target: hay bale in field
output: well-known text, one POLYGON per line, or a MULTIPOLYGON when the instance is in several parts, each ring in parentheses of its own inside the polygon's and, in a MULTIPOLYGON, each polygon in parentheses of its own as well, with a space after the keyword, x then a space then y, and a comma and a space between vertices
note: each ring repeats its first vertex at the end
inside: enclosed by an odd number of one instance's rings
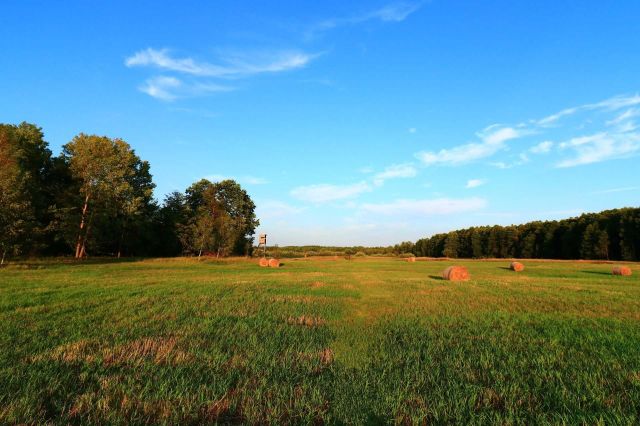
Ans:
POLYGON ((461 266, 451 266, 444 270, 442 275, 443 279, 451 281, 461 281, 468 280, 470 276, 468 271, 465 267, 461 266))
POLYGON ((406 260, 411 263, 412 262, 416 262, 416 258, 414 257, 408 257, 406 260))
POLYGON ((280 263, 278 259, 275 259, 273 258, 268 261, 268 266, 273 268, 277 268, 280 267, 280 263))
POLYGON ((269 265, 269 261, 265 258, 261 258, 259 262, 259 265, 262 267, 268 267, 269 265))
POLYGON ((524 266, 522 263, 513 261, 515 262, 513 262, 510 263, 510 268, 511 270, 516 272, 520 272, 524 270, 524 266))
POLYGON ((631 276, 632 272, 630 268, 625 266, 615 266, 612 271, 613 275, 627 276, 631 276))

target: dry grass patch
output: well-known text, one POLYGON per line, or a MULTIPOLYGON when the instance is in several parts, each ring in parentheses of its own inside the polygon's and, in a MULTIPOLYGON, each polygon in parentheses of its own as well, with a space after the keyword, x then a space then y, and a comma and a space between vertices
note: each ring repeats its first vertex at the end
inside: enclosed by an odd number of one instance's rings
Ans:
POLYGON ((497 393, 494 389, 490 388, 484 388, 478 395, 476 399, 475 406, 475 410, 478 411, 487 408, 500 411, 504 411, 505 407, 505 402, 504 398, 497 393))
POLYGON ((248 363, 246 356, 239 354, 235 354, 229 358, 222 366, 225 371, 238 370, 243 370, 247 367, 248 363))
POLYGON ((31 358, 31 361, 36 362, 50 360, 71 363, 81 361, 86 362, 90 362, 94 361, 98 346, 96 342, 88 340, 82 340, 59 346, 47 353, 37 355, 31 358))
POLYGON ((303 315, 298 317, 293 317, 291 316, 287 318, 287 324, 292 325, 299 325, 308 327, 312 327, 321 326, 326 324, 326 322, 323 318, 319 317, 315 317, 303 315))
POLYGON ((139 364, 145 361, 150 361, 159 365, 173 365, 182 364, 192 359, 191 355, 183 351, 176 348, 177 343, 177 339, 173 337, 166 338, 161 337, 157 338, 145 338, 133 341, 124 345, 117 346, 112 349, 107 349, 103 351, 103 360, 106 365, 119 364, 139 364))
POLYGON ((327 298, 315 296, 291 295, 281 295, 279 296, 275 296, 270 299, 272 302, 289 303, 314 304, 312 303, 328 303, 327 298))
POLYGON ((90 363, 101 359, 105 366, 126 364, 131 365, 138 365, 146 361, 159 365, 176 365, 185 363, 193 359, 192 355, 177 348, 177 337, 148 337, 113 347, 100 347, 99 342, 88 340, 82 340, 57 347, 50 352, 33 357, 31 361, 35 362, 51 360, 68 363, 81 362, 90 363))
POLYGON ((208 422, 216 424, 221 421, 224 423, 228 422, 235 423, 241 422, 243 420, 239 411, 237 410, 232 411, 233 400, 234 402, 237 398, 237 390, 231 390, 223 395, 220 399, 213 401, 202 408, 201 417, 208 422))

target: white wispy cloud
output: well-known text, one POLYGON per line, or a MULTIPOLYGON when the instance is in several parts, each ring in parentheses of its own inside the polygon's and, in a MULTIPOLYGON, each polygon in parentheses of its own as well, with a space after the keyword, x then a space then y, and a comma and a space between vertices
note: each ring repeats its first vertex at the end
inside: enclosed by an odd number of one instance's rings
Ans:
POLYGON ((468 180, 465 187, 468 189, 475 188, 485 184, 486 182, 485 180, 481 179, 471 179, 469 180, 468 180))
POLYGON ((556 167, 567 167, 626 157, 636 154, 640 127, 634 120, 640 113, 636 106, 640 104, 640 94, 611 97, 602 101, 564 109, 541 119, 534 119, 511 126, 499 125, 492 125, 476 133, 477 141, 442 149, 438 151, 421 151, 414 154, 424 166, 441 165, 461 165, 492 157, 510 148, 510 141, 526 137, 557 131, 562 127, 562 119, 571 115, 586 114, 581 125, 570 128, 573 132, 596 128, 587 135, 576 136, 559 145, 549 140, 541 142, 507 161, 502 159, 488 163, 495 167, 506 169, 522 165, 530 161, 528 154, 541 154, 550 153, 555 148, 560 152, 574 151, 574 157, 557 162, 556 167), (626 109, 621 113, 617 112, 626 109))
POLYGON ((640 105, 640 97, 639 93, 634 95, 626 95, 616 96, 602 101, 564 109, 556 113, 538 120, 531 120, 531 122, 543 127, 555 124, 556 122, 565 117, 573 115, 581 111, 589 111, 602 109, 612 111, 618 110, 622 108, 631 107, 636 105, 640 105))
POLYGON ((640 190, 640 186, 634 186, 632 187, 624 187, 614 188, 592 192, 592 194, 596 195, 601 194, 605 194, 621 192, 625 192, 629 191, 640 190))
POLYGON ((299 200, 317 203, 322 203, 356 197, 361 194, 372 190, 371 186, 366 182, 362 181, 354 184, 346 185, 319 184, 295 187, 290 193, 291 196, 299 200))
POLYGON ((413 2, 397 2, 385 6, 368 14, 363 16, 360 20, 378 19, 384 22, 400 22, 405 20, 410 15, 415 12, 421 7, 421 3, 413 2))
POLYGON ((628 121, 640 116, 640 109, 631 108, 626 110, 622 113, 618 115, 611 120, 607 121, 607 125, 611 126, 620 124, 628 121))
POLYGON ((475 198, 452 199, 448 198, 428 199, 419 200, 411 199, 401 199, 388 203, 380 203, 376 204, 370 203, 364 204, 360 207, 363 211, 385 215, 436 215, 449 214, 479 210, 485 207, 487 203, 485 199, 473 197, 475 198))
POLYGON ((574 107, 572 108, 567 108, 558 112, 538 120, 532 120, 536 125, 545 127, 553 124, 560 120, 563 117, 572 115, 579 111, 581 107, 574 107))
POLYGON ((182 81, 174 77, 158 76, 160 77, 149 78, 144 84, 139 87, 140 91, 158 99, 170 101, 175 99, 177 96, 174 92, 183 86, 182 81))
POLYGON ((534 154, 542 154, 550 152, 553 146, 554 146, 554 142, 550 141, 543 141, 530 148, 529 151, 530 152, 534 154))
POLYGON ((602 108, 610 110, 617 110, 623 108, 631 107, 636 105, 640 105, 640 94, 636 94, 628 96, 624 95, 613 97, 603 101, 597 103, 584 106, 583 108, 592 109, 598 109, 602 108))
POLYGON ((240 78, 263 73, 275 73, 297 69, 305 67, 312 59, 318 56, 298 51, 252 52, 236 52, 228 53, 221 58, 219 64, 196 60, 188 56, 180 57, 173 55, 169 49, 162 49, 146 48, 125 59, 125 66, 130 67, 147 67, 160 70, 164 73, 172 73, 187 78, 187 80, 171 75, 154 76, 148 79, 139 87, 140 91, 158 99, 170 101, 180 98, 199 96, 233 90, 233 88, 225 85, 221 85, 211 80, 240 78))
POLYGON ((382 185, 386 180, 400 178, 409 178, 417 176, 417 169, 413 165, 409 163, 402 164, 392 165, 384 169, 385 170, 374 175, 373 181, 376 186, 382 185))
POLYGON ((326 19, 312 26, 306 33, 306 38, 313 38, 323 32, 340 27, 360 24, 369 21, 392 22, 401 22, 415 12, 422 6, 422 2, 395 2, 374 10, 349 17, 326 19))
POLYGON ((480 142, 469 143, 448 149, 442 149, 436 152, 430 151, 422 151, 414 154, 425 166, 436 165, 461 165, 489 157, 506 148, 506 142, 510 140, 520 138, 530 134, 531 130, 511 127, 501 127, 496 125, 492 125, 477 133, 480 142))
POLYGON ((155 98, 166 101, 171 101, 178 98, 202 96, 214 92, 224 92, 233 90, 232 87, 223 86, 211 83, 186 83, 182 80, 175 77, 165 76, 157 76, 146 80, 145 83, 139 86, 139 90, 144 93, 155 98))
POLYGON ((640 133, 613 133, 601 132, 596 134, 586 136, 576 137, 560 144, 560 150, 568 150, 573 153, 573 157, 560 161, 555 165, 559 168, 564 168, 595 163, 613 159, 627 158, 639 152, 640 150, 640 133))
POLYGON ((146 48, 125 59, 125 66, 130 67, 153 67, 163 70, 203 77, 240 77, 255 74, 280 72, 304 67, 317 55, 313 55, 298 51, 257 52, 252 54, 244 53, 237 53, 229 54, 222 59, 222 64, 215 64, 196 60, 190 57, 173 57, 169 49, 162 49, 146 48))

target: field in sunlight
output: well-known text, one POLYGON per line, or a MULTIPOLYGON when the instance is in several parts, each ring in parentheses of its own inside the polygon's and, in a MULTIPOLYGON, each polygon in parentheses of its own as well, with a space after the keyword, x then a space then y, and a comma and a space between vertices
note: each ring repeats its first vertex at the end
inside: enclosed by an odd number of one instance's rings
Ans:
POLYGON ((612 264, 525 261, 526 271, 517 274, 507 269, 508 261, 417 261, 366 258, 351 260, 286 259, 280 269, 259 268, 256 261, 198 261, 186 259, 160 259, 126 262, 65 263, 57 261, 10 265, 0 271, 0 423, 155 423, 176 424, 221 423, 482 423, 640 423, 640 265, 630 264, 635 274, 630 277, 611 276, 612 264), (468 266, 471 281, 455 283, 440 279, 441 270, 454 263, 468 266))

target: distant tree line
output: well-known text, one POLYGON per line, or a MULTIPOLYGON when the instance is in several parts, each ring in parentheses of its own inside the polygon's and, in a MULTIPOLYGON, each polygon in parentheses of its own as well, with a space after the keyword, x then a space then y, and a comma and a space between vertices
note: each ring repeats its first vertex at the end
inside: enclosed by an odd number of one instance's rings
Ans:
POLYGON ((79 259, 88 256, 162 256, 214 254, 218 256, 249 254, 252 248, 252 237, 259 223, 255 215, 255 205, 247 193, 233 179, 215 183, 205 180, 194 183, 183 193, 173 192, 159 205, 152 196, 154 188, 149 163, 139 158, 129 144, 121 139, 93 135, 79 134, 63 147, 59 156, 53 156, 41 128, 29 123, 0 125, 0 265, 8 256, 27 255, 72 255, 79 259))
MULTIPOLYGON (((397 251, 397 246, 377 247, 353 246, 320 246, 316 245, 296 246, 275 246, 268 246, 266 252, 266 257, 293 258, 305 257, 328 256, 326 257, 338 256, 342 257, 347 256, 361 257, 366 256, 395 256, 402 253, 397 251)), ((256 248, 253 253, 257 256, 263 256, 263 247, 256 248)))
POLYGON ((622 208, 595 213, 584 214, 578 217, 557 221, 537 221, 519 225, 474 227, 436 235, 418 240, 410 250, 418 256, 464 258, 537 258, 560 259, 602 259, 640 261, 640 208, 622 208))

